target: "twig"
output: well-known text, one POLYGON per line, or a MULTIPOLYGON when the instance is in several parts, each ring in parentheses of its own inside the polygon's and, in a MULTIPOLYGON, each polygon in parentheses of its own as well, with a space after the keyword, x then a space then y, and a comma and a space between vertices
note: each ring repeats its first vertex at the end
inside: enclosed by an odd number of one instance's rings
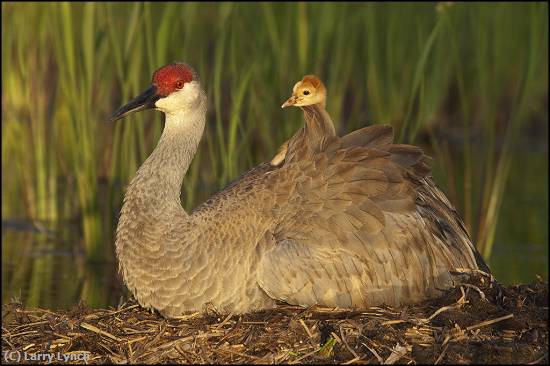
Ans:
POLYGON ((39 332, 37 331, 31 330, 33 331, 27 331, 14 334, 9 334, 10 338, 13 338, 19 336, 30 334, 35 334, 39 332))
POLYGON ((420 319, 421 322, 427 322, 431 321, 434 317, 445 311, 460 307, 462 305, 465 303, 467 303, 467 301, 465 301, 461 303, 455 303, 455 304, 442 307, 433 313, 429 318, 425 319, 420 319))
POLYGON ((499 322, 513 317, 515 315, 511 314, 509 314, 504 316, 490 320, 482 322, 472 326, 466 328, 467 332, 468 331, 485 326, 499 322))
POLYGON ((2 341, 6 342, 13 350, 15 350, 15 346, 6 339, 2 339, 2 341))
POLYGON ((180 316, 176 317, 174 317, 174 319, 181 320, 187 320, 195 317, 201 314, 199 313, 201 312, 193 312, 195 313, 180 316))
POLYGON ((303 359, 312 355, 316 353, 320 350, 321 350, 321 347, 318 347, 318 348, 290 362, 288 363, 291 364, 295 364, 302 360, 303 359))
POLYGON ((98 334, 103 335, 112 339, 118 342, 121 342, 121 340, 117 337, 94 326, 90 324, 83 322, 79 325, 83 328, 98 334))
POLYGON ((460 286, 466 286, 466 287, 475 289, 480 295, 481 299, 484 301, 488 301, 486 298, 486 297, 482 290, 478 287, 474 285, 465 283, 461 283, 460 286))
POLYGON ((477 273, 489 278, 491 282, 494 282, 494 277, 490 274, 481 270, 477 269, 463 268, 455 268, 454 271, 460 273, 467 273, 471 274, 473 273, 477 273))
MULTIPOLYGON (((434 364, 439 364, 443 358, 446 352, 449 345, 448 343, 447 343, 437 359, 434 364)), ((447 341, 447 338, 446 339, 447 341)))
POLYGON ((299 319, 300 324, 302 325, 308 335, 311 341, 313 338, 313 336, 309 329, 303 320, 304 319, 299 319))
POLYGON ((262 358, 256 356, 250 355, 233 350, 229 348, 221 348, 223 349, 213 350, 216 352, 221 352, 221 353, 225 352, 237 355, 244 357, 253 359, 258 360, 262 358))
POLYGON ((355 357, 355 358, 350 360, 343 363, 341 364, 346 365, 351 364, 361 359, 359 357, 355 357))
POLYGON ((211 327, 215 328, 219 328, 221 327, 228 322, 230 318, 234 315, 231 311, 221 323, 216 324, 211 327))
POLYGON ((360 358, 355 351, 351 348, 347 342, 343 333, 343 329, 341 323, 339 327, 341 338, 343 342, 346 347, 355 358, 360 358))
POLYGON ((381 325, 390 325, 403 323, 408 321, 401 319, 397 319, 399 320, 389 320, 381 323, 381 325))
POLYGON ((180 345, 176 345, 175 348, 181 356, 183 356, 189 364, 193 364, 194 363, 192 359, 187 356, 187 352, 182 349, 180 345))
POLYGON ((376 358, 381 365, 384 361, 382 357, 373 349, 366 345, 365 343, 361 342, 361 344, 365 346, 376 358))
POLYGON ((407 352, 407 348, 397 343, 396 346, 391 349, 391 353, 389 357, 382 363, 386 364, 393 364, 403 357, 407 352))
MULTIPOLYGON (((50 321, 46 320, 42 321, 41 321, 30 323, 24 324, 14 327, 13 330, 17 330, 21 328, 24 328, 38 325, 50 323, 50 321)), ((3 330, 8 331, 3 328, 3 330)))

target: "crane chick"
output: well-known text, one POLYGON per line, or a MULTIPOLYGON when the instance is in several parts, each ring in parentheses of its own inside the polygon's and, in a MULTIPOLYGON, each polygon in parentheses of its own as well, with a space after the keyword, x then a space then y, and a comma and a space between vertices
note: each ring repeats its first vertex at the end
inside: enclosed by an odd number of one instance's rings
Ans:
MULTIPOLYGON (((293 106, 299 107, 319 104, 323 110, 326 106, 326 88, 322 81, 316 75, 305 75, 302 80, 297 82, 294 86, 292 96, 285 101, 281 107, 282 108, 293 106)), ((279 166, 284 162, 288 148, 288 140, 282 145, 281 145, 277 153, 270 163, 274 166, 279 166)))

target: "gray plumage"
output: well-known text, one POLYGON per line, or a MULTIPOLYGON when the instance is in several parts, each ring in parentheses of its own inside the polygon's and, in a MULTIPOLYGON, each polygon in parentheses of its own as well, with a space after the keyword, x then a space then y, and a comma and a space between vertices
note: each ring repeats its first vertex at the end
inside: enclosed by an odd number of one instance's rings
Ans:
MULTIPOLYGON (((127 189, 116 234, 116 251, 124 281, 142 306, 157 309, 168 318, 201 309, 209 303, 222 311, 245 312, 274 306, 276 299, 304 306, 316 304, 331 306, 362 308, 381 304, 396 305, 414 302, 433 296, 451 284, 450 270, 458 267, 477 268, 476 253, 460 218, 444 195, 431 181, 426 155, 415 146, 393 144, 393 129, 388 126, 367 127, 340 138, 333 133, 316 134, 320 128, 307 129, 308 123, 290 139, 284 162, 276 166, 267 162, 251 169, 189 214, 180 206, 181 183, 203 131, 206 111, 206 96, 197 81, 181 90, 176 98, 188 98, 181 109, 171 95, 156 102, 155 106, 166 113, 165 129, 155 150, 138 171, 127 189)), ((312 111, 311 126, 315 126, 318 114, 327 112, 319 106, 312 106, 305 111, 312 111)))

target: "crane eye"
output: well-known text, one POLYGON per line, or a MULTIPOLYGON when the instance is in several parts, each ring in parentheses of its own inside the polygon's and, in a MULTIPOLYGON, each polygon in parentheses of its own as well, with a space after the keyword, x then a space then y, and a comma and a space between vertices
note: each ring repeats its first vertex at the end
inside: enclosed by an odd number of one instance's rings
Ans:
POLYGON ((309 95, 310 93, 310 91, 308 90, 304 90, 303 93, 305 95, 309 95))
POLYGON ((179 90, 180 89, 183 88, 184 84, 184 82, 180 80, 181 81, 177 81, 176 86, 179 90))

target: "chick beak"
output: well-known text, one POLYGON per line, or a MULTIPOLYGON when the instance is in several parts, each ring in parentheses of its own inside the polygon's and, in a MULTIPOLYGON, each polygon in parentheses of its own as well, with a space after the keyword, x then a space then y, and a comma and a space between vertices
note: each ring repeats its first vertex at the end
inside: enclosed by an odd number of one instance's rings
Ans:
POLYGON ((294 95, 293 95, 285 101, 282 105, 281 108, 283 108, 295 105, 298 101, 298 96, 294 95))

